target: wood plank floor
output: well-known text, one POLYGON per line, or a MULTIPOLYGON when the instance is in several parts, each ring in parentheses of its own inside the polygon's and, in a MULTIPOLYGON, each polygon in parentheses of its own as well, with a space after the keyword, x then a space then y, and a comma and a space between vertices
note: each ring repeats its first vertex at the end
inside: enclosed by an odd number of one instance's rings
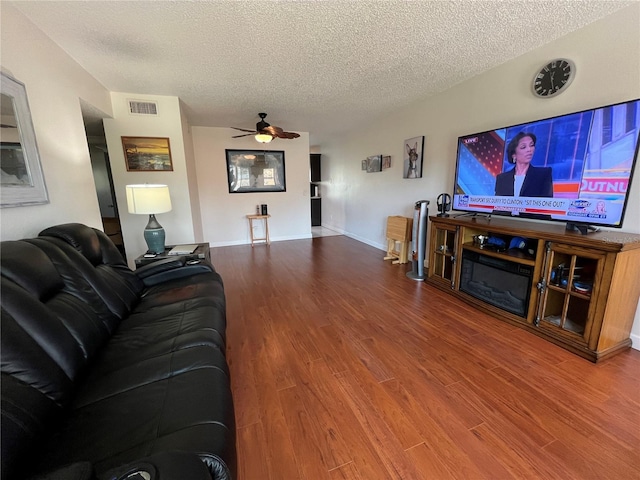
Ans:
POLYGON ((486 315, 428 285, 406 278, 407 265, 393 265, 383 260, 384 252, 343 236, 336 236, 274 243, 269 245, 212 248, 212 261, 224 279, 227 298, 228 352, 236 411, 239 480, 552 479, 640 479, 640 351, 629 350, 597 366, 527 332, 486 315))

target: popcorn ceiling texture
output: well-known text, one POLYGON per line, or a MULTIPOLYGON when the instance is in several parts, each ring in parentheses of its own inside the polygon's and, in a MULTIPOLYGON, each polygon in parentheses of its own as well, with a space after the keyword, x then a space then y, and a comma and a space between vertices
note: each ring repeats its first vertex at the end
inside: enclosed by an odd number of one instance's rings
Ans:
POLYGON ((580 28, 635 2, 609 1, 328 1, 46 1, 2 1, 15 6, 109 90, 130 93, 177 96, 184 102, 190 125, 253 128, 259 119, 256 113, 266 111, 270 123, 291 131, 306 131, 318 138, 345 130, 416 100, 437 93, 580 28))

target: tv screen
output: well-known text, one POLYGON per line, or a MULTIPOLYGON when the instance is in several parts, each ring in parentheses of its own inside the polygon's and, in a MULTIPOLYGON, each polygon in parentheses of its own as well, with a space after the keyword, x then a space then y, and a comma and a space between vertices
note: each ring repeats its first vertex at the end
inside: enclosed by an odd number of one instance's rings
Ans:
POLYGON ((460 137, 458 143, 453 209, 469 212, 496 214, 563 221, 570 223, 621 227, 634 168, 638 155, 640 132, 640 99, 622 103, 460 137))

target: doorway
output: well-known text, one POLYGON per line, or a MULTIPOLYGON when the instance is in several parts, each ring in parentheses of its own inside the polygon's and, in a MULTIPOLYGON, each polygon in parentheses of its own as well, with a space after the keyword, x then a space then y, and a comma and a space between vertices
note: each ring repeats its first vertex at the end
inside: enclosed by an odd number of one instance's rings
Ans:
POLYGON ((82 101, 81 107, 93 173, 94 180, 103 226, 103 230, 109 237, 118 249, 126 262, 126 255, 112 175, 103 123, 104 114, 100 111, 82 101))

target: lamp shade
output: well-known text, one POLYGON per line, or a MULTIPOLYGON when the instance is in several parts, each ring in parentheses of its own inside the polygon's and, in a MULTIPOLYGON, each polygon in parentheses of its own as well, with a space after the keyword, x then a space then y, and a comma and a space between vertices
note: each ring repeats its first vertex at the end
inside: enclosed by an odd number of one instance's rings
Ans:
POLYGON ((269 143, 273 140, 273 136, 272 136, 268 134, 259 133, 255 135, 255 138, 258 142, 263 143, 269 143))
POLYGON ((172 207, 168 186, 159 184, 140 184, 136 185, 126 185, 126 191, 128 212, 134 214, 157 214, 171 211, 172 207))

